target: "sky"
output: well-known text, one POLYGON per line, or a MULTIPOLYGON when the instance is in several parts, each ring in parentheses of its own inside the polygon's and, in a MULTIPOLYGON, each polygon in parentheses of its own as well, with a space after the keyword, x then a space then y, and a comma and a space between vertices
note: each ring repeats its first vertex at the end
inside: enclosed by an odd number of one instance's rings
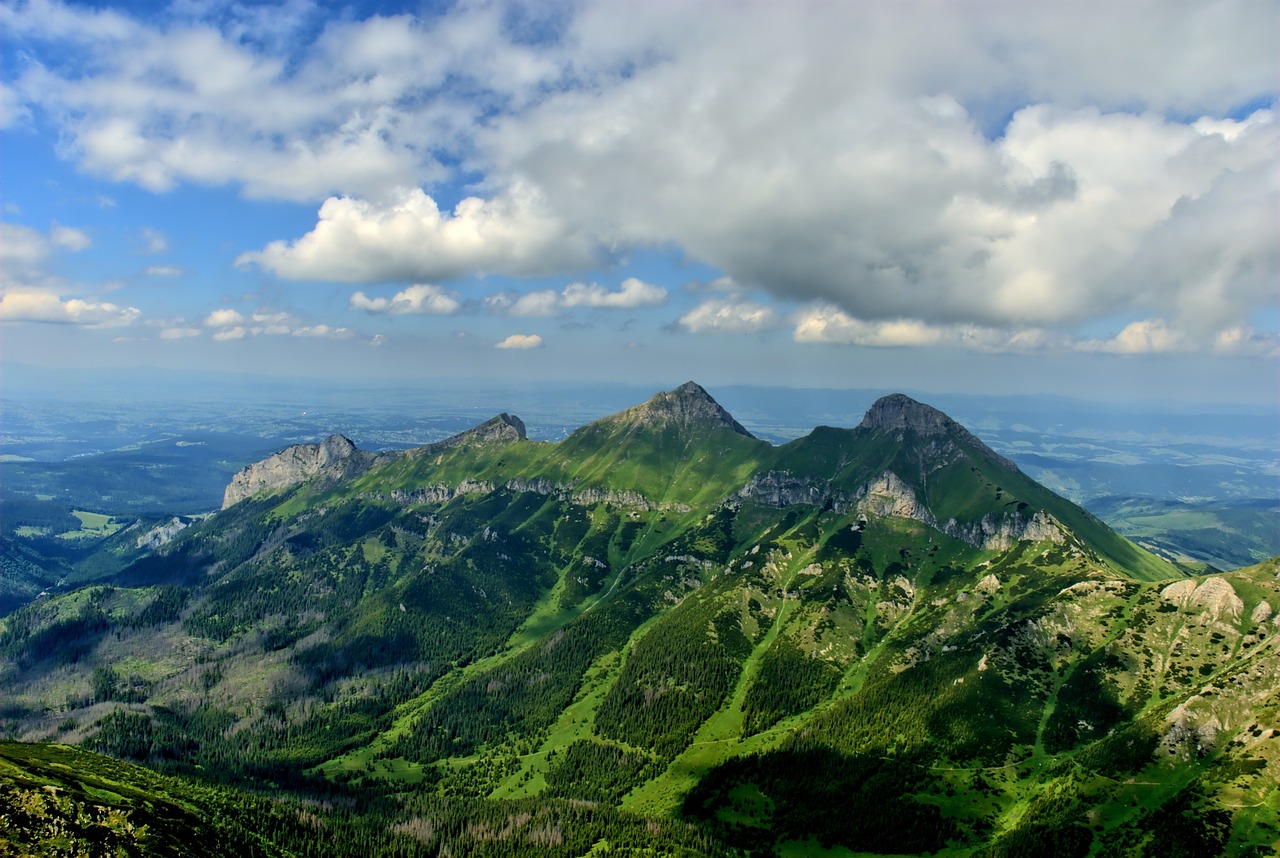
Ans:
POLYGON ((0 1, 0 356, 6 366, 112 369, 142 379, 148 371, 219 371, 314 378, 442 379, 732 384, 1058 394, 1103 399, 1275 403, 1280 396, 1280 7, 1274 1, 1029 3, 1022 0, 711 0, 368 3, 256 2, 91 3, 0 1))

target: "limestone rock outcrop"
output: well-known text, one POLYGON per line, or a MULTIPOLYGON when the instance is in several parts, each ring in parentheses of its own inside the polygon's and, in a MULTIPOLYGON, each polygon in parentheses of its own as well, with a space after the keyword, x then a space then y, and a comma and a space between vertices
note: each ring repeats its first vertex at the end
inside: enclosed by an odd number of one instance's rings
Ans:
POLYGON ((244 499, 260 492, 284 488, 301 483, 324 472, 331 472, 336 477, 349 475, 357 469, 341 466, 345 462, 355 464, 365 456, 356 458, 359 452, 355 444, 345 436, 334 434, 317 444, 303 444, 291 446, 265 459, 242 468, 234 476, 225 490, 222 510, 244 499))

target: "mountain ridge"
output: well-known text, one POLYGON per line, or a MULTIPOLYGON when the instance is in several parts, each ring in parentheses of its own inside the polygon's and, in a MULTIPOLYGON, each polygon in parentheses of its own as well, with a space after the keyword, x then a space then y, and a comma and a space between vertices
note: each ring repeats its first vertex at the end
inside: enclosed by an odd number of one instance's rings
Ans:
POLYGON ((1280 771, 1280 647, 1280 570, 1275 561, 1224 575, 1197 575, 1154 561, 1070 503, 995 461, 936 416, 849 428, 822 427, 781 447, 742 435, 703 401, 688 408, 657 400, 658 419, 597 420, 557 444, 526 439, 509 413, 437 444, 385 457, 341 480, 323 474, 246 498, 149 549, 122 533, 99 577, 0 619, 0 685, 9 735, 61 742, 267 792, 295 791, 317 809, 325 796, 373 796, 371 829, 431 832, 426 849, 471 854, 584 855, 617 824, 637 851, 682 855, 669 830, 712 855, 940 852, 989 856, 1055 848, 1062 854, 1165 854, 1180 842, 1201 853, 1266 854, 1280 771), (560 825, 564 849, 546 839, 560 825))
MULTIPOLYGON (((1177 575, 1177 568, 1118 536, 1089 513, 1040 486, 945 413, 898 393, 878 398, 855 429, 816 427, 810 434, 778 447, 755 438, 701 386, 691 381, 630 408, 587 424, 557 443, 528 442, 520 418, 504 413, 447 440, 377 459, 365 459, 347 475, 361 475, 400 456, 417 464, 380 479, 373 473, 363 491, 391 484, 382 494, 400 501, 490 492, 501 486, 593 502, 607 498, 635 507, 687 510, 695 503, 731 503, 743 498, 770 498, 779 505, 817 501, 841 509, 905 510, 910 517, 978 547, 1007 547, 1025 537, 1072 543, 1118 568, 1148 579, 1177 575), (442 453, 469 446, 495 445, 512 452, 489 457, 490 465, 476 468, 472 458, 461 472, 446 464, 442 453)), ((325 487, 341 480, 331 471, 321 479, 325 487)))

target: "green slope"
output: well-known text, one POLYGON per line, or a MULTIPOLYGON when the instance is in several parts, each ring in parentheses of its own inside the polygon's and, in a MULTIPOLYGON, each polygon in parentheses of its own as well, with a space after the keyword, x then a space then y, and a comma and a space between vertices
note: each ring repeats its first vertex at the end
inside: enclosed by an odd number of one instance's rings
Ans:
MULTIPOLYGON (((1006 854, 1059 842, 1065 854, 1141 854, 1166 844, 1164 828, 1211 848, 1250 854, 1275 823, 1280 664, 1274 618, 1280 606, 1274 565, 1195 580, 1130 544, 1082 510, 1034 483, 945 416, 904 397, 887 397, 857 429, 823 428, 780 448, 752 438, 697 385, 686 385, 551 444, 529 442, 505 415, 451 441, 387 458, 345 481, 321 478, 236 504, 98 585, 37 603, 0 622, 0 682, 13 735, 83 743, 117 756, 265 790, 317 794, 336 788, 391 802, 400 811, 425 800, 442 819, 598 815, 597 825, 574 817, 580 852, 631 841, 637 848, 796 853, 828 848, 1006 854)), ((516 847, 461 821, 449 836, 456 849, 516 847)), ((520 854, 561 854, 526 838, 520 854)))

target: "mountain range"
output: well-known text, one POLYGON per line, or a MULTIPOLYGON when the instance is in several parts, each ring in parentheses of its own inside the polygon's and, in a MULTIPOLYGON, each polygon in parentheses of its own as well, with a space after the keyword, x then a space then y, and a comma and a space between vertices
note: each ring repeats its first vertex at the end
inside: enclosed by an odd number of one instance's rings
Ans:
MULTIPOLYGON (((899 394, 879 399, 856 428, 822 427, 781 446, 755 438, 702 388, 691 382, 548 443, 528 440, 521 419, 505 413, 447 440, 406 451, 364 452, 342 436, 286 449, 235 474, 219 513, 153 533, 122 529, 59 591, 0 620, 0 724, 7 739, 67 743, 159 770, 190 811, 233 821, 263 795, 294 803, 317 822, 260 844, 264 854, 306 854, 309 832, 328 831, 328 849, 373 854, 642 854, 1269 855, 1280 835, 1280 568, 1275 560, 1229 573, 1168 562, 1127 541, 1083 509, 1044 488, 943 413, 899 394)), ((10 807, 25 807, 54 771, 46 755, 0 747, 0 783, 10 807)), ((78 767, 110 766, 112 782, 157 783, 79 750, 78 767)), ((59 781, 65 795, 125 792, 59 781)), ((120 814, 144 813, 122 798, 120 814)))

